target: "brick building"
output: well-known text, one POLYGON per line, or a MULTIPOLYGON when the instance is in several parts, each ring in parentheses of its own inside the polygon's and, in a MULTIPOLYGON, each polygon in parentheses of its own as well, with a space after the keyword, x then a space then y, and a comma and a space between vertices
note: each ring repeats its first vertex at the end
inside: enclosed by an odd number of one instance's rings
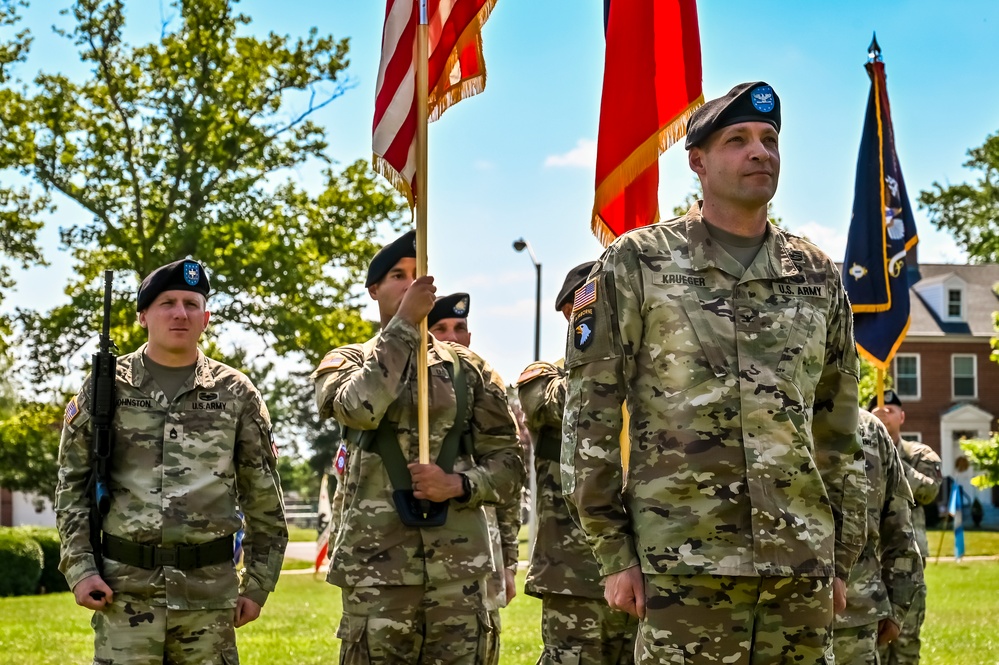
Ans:
POLYGON ((984 438, 997 429, 996 420, 999 416, 999 364, 990 359, 991 350, 990 339, 995 336, 994 313, 999 311, 999 298, 992 288, 999 283, 999 265, 959 265, 919 264, 921 279, 910 288, 911 323, 908 333, 895 358, 892 370, 894 385, 904 403, 906 418, 902 428, 903 437, 922 441, 941 454, 943 475, 957 478, 973 499, 976 495, 983 504, 999 506, 999 492, 975 490, 968 481, 975 474, 973 468, 963 472, 955 472, 955 464, 962 455, 960 438, 984 438))

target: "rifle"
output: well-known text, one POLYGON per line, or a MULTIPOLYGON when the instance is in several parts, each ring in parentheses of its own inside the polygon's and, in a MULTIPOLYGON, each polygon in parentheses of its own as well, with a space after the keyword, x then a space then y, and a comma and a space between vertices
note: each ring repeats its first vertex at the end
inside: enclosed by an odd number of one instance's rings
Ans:
POLYGON ((91 406, 92 441, 92 470, 91 485, 94 492, 90 507, 90 541, 98 570, 102 572, 102 520, 109 512, 112 498, 108 484, 108 466, 113 447, 113 423, 115 408, 117 347, 110 337, 110 325, 113 271, 107 269, 104 274, 105 281, 104 298, 104 316, 98 351, 92 357, 91 406))

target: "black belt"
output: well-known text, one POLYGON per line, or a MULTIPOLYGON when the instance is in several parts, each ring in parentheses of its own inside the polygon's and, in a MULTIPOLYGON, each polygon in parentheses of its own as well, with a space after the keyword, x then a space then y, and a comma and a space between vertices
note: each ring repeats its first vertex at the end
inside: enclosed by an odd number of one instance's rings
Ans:
POLYGON ((136 543, 104 532, 102 542, 102 550, 105 557, 128 565, 149 569, 153 569, 163 566, 168 566, 183 570, 193 569, 218 564, 232 560, 234 552, 232 535, 201 544, 184 544, 173 546, 161 546, 153 544, 136 543))

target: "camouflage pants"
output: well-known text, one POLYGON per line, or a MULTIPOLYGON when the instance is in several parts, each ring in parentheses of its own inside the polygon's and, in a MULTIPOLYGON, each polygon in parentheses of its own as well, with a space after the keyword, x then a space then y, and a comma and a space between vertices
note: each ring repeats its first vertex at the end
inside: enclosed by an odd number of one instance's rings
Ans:
POLYGON ((920 661, 920 650, 921 646, 920 631, 925 618, 926 602, 926 585, 920 585, 913 597, 912 603, 904 621, 900 636, 888 645, 883 646, 880 650, 881 662, 887 665, 917 665, 920 661))
POLYGON ((877 644, 878 630, 878 621, 864 626, 844 628, 834 628, 833 647, 836 663, 840 665, 878 665, 882 662, 879 657, 877 644))
POLYGON ((833 662, 832 645, 833 604, 831 578, 764 578, 699 575, 691 576, 645 575, 646 617, 639 625, 635 654, 638 665, 721 663, 732 665, 775 665, 785 663, 800 665, 822 665, 833 662))
POLYGON ((238 665, 239 660, 236 647, 233 609, 207 610, 177 610, 131 602, 120 601, 116 599, 108 609, 94 613, 91 623, 95 631, 95 650, 94 665, 238 665))
POLYGON ((544 594, 542 608, 542 635, 544 646, 537 665, 631 665, 634 661, 634 644, 638 621, 624 612, 612 610, 603 599, 592 599, 560 594, 544 594))
POLYGON ((385 586, 344 588, 342 592, 343 602, 343 616, 336 636, 341 639, 340 665, 479 665, 495 635, 489 612, 484 605, 484 579, 470 579, 436 586, 385 586))
POLYGON ((489 610, 488 613, 493 630, 487 638, 482 657, 482 661, 483 665, 499 665, 500 643, 501 623, 499 610, 489 610))

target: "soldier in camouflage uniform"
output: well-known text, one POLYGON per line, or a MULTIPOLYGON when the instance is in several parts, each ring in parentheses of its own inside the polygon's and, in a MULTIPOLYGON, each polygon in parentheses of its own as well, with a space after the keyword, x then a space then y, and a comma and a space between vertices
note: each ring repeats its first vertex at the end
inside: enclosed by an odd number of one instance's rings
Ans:
POLYGON ((847 582, 847 609, 836 616, 834 632, 834 649, 836 662, 854 665, 878 665, 878 644, 887 644, 896 639, 904 623, 917 588, 923 585, 922 564, 913 531, 910 506, 913 502, 897 451, 884 425, 867 411, 860 411, 859 435, 865 451, 868 487, 867 518, 867 542, 847 582))
POLYGON ((605 579, 605 595, 610 605, 642 617, 636 641, 636 662, 819 663, 831 662, 833 607, 845 604, 845 581, 862 548, 866 531, 864 457, 857 435, 858 364, 849 303, 835 264, 815 246, 767 222, 767 205, 775 192, 779 171, 779 100, 769 84, 744 83, 692 113, 686 139, 690 167, 700 178, 705 197, 680 218, 627 232, 608 248, 575 298, 566 359, 568 374, 562 457, 563 491, 574 506, 605 579), (623 485, 619 444, 624 399, 630 413, 630 465, 623 485))
MULTIPOLYGON (((520 491, 511 496, 509 502, 501 505, 484 507, 491 541, 495 568, 487 581, 487 596, 491 605, 489 612, 494 629, 494 642, 488 646, 483 658, 483 665, 497 665, 499 660, 501 633, 501 620, 499 608, 506 607, 516 594, 515 578, 519 556, 518 536, 521 524, 520 507, 520 491)), ((471 339, 467 319, 470 309, 470 296, 466 293, 457 293, 446 296, 438 297, 427 319, 428 330, 438 341, 455 343, 469 349, 471 339)))
POLYGON ((525 476, 515 427, 501 379, 482 359, 463 347, 430 339, 428 350, 419 349, 418 325, 434 306, 433 277, 415 278, 414 233, 410 232, 381 249, 370 264, 366 286, 379 307, 382 329, 372 340, 331 350, 314 373, 319 416, 334 418, 349 431, 339 457, 345 457, 340 514, 336 519, 328 581, 342 589, 344 612, 337 636, 342 640, 340 663, 350 665, 357 663, 480 663, 492 638, 486 582, 494 568, 490 540, 483 506, 504 504, 520 491, 525 476), (436 464, 407 463, 417 458, 418 436, 415 352, 427 352, 430 459, 440 461, 440 451, 452 426, 466 434, 450 474, 436 464), (382 459, 393 452, 381 443, 383 434, 389 437, 388 445, 399 445, 414 499, 447 503, 446 523, 436 527, 405 526, 394 502, 401 488, 389 476, 399 474, 382 459), (459 371, 464 375, 466 412, 459 423, 455 387, 459 381, 459 371), (364 444, 366 431, 374 431, 379 439, 377 452, 364 444))
MULTIPOLYGON (((901 427, 905 419, 905 413, 898 395, 894 390, 885 390, 882 408, 877 407, 876 397, 872 399, 868 407, 885 425, 898 450, 904 472, 916 504, 912 511, 912 515, 916 539, 924 566, 929 553, 926 531, 924 506, 935 501, 943 481, 939 456, 928 446, 916 441, 908 441, 901 438, 901 427)), ((925 617, 926 597, 926 587, 922 584, 917 590, 900 635, 891 643, 881 647, 881 661, 888 665, 918 665, 921 646, 920 631, 925 617)))
MULTIPOLYGON (((634 662, 634 644, 637 620, 626 612, 610 608, 605 600, 599 565, 586 542, 584 534, 574 522, 563 497, 560 470, 562 423, 565 401, 565 371, 557 365, 545 362, 535 362, 527 367, 518 380, 519 396, 535 446, 535 463, 538 493, 536 504, 538 527, 525 588, 525 593, 542 599, 542 624, 543 652, 538 662, 542 665, 577 663, 600 665, 626 665, 634 662)), ((595 262, 586 262, 570 271, 556 300, 556 309, 570 318, 573 293, 586 279, 595 262)))
POLYGON ((56 509, 62 547, 61 567, 80 605, 94 610, 95 664, 238 663, 234 629, 257 618, 279 575, 288 538, 269 416, 260 394, 245 375, 203 355, 196 345, 210 317, 205 304, 210 285, 200 263, 184 259, 156 269, 142 282, 137 297, 138 321, 148 332, 148 343, 117 360, 113 453, 108 467, 112 506, 103 521, 103 571, 96 566, 89 535, 91 456, 91 395, 85 386, 67 407, 60 448, 56 509), (238 578, 233 562, 233 534, 242 526, 238 511, 245 515, 244 573, 238 578))

